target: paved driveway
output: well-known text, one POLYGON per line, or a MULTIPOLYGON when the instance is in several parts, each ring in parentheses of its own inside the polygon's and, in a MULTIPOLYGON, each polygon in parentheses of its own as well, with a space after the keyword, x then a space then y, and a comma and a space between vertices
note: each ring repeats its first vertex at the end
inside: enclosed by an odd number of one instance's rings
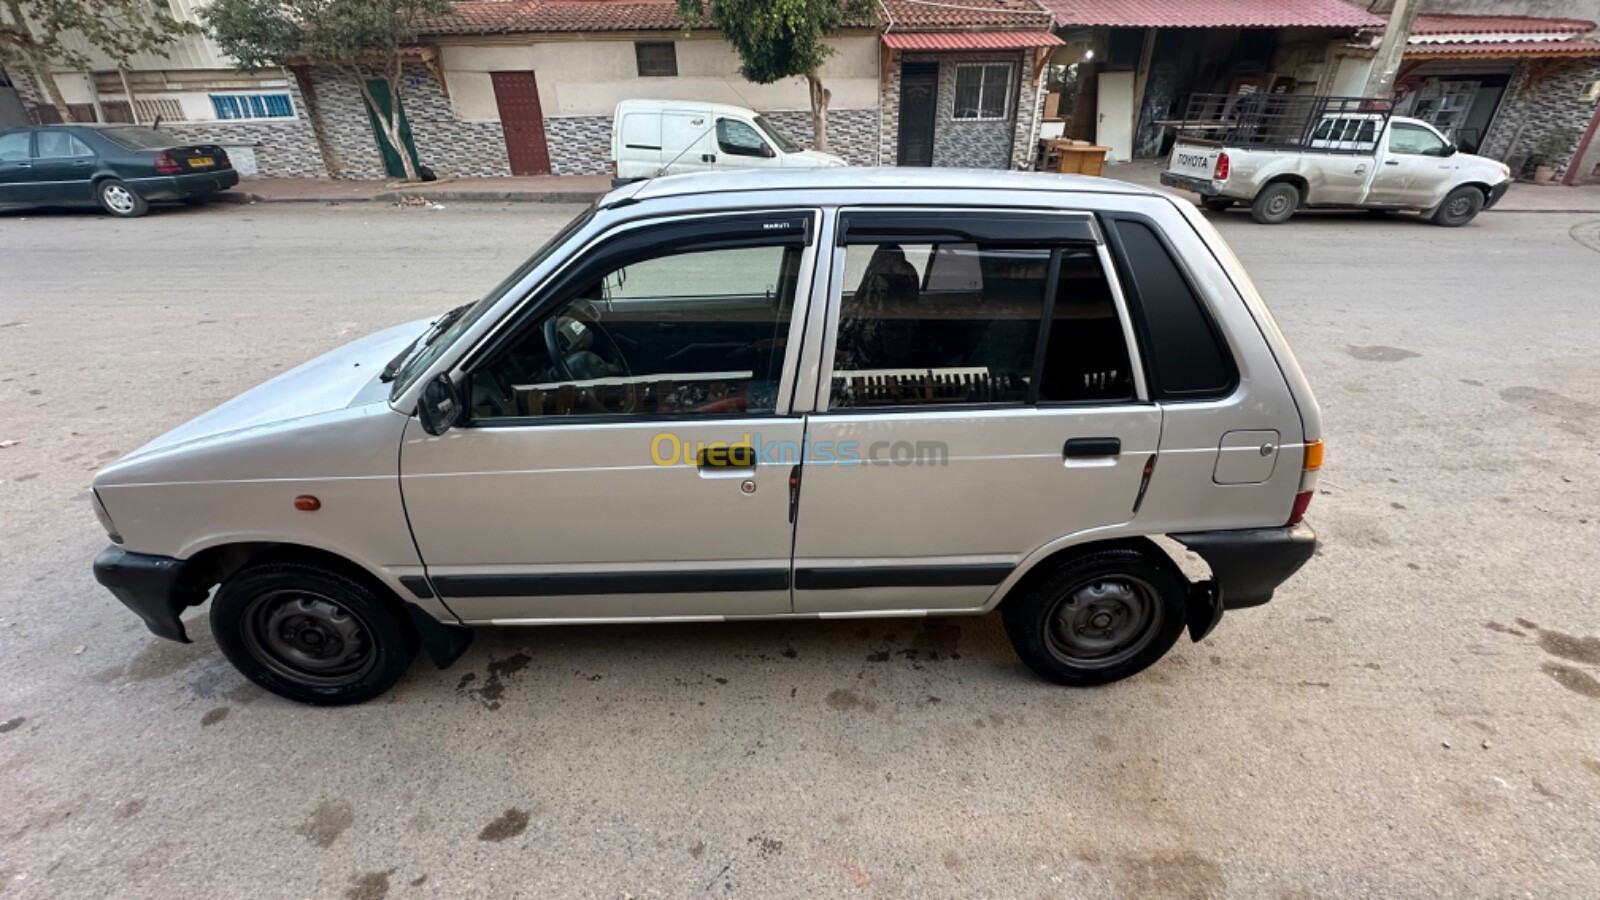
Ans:
POLYGON ((1231 613, 1205 644, 1184 644, 1143 676, 1105 689, 1072 692, 1035 681, 1014 659, 996 618, 529 630, 489 633, 450 671, 418 665, 394 693, 361 708, 319 711, 282 702, 245 683, 222 659, 196 610, 188 647, 157 641, 90 578, 89 561, 105 542, 82 496, 95 467, 276 372, 372 329, 446 308, 488 288, 575 210, 539 206, 409 209, 351 205, 201 208, 124 221, 80 214, 0 216, 0 442, 0 523, 0 896, 9 897, 873 897, 1593 897, 1600 880, 1600 637, 1600 223, 1596 217, 1500 213, 1453 232, 1398 218, 1312 214, 1272 229, 1228 213, 1221 225, 1267 295, 1323 402, 1330 459, 1311 513, 1326 549, 1264 609, 1231 613))

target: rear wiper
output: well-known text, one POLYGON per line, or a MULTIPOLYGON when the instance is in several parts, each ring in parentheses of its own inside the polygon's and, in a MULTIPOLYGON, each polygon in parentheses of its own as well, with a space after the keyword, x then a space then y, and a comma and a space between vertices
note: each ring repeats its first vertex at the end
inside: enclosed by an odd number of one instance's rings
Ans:
POLYGON ((432 323, 429 328, 388 363, 380 375, 380 381, 384 383, 392 383, 400 370, 415 352, 430 345, 436 337, 462 316, 474 304, 469 302, 453 308, 432 323))

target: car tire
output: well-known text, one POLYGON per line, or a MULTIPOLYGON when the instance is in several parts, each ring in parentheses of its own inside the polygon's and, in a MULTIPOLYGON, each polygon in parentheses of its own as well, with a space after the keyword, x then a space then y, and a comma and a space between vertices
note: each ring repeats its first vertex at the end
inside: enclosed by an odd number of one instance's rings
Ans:
POLYGON ((338 572, 316 565, 284 562, 253 565, 240 570, 221 585, 212 601, 210 620, 215 640, 234 667, 257 685, 284 698, 308 704, 330 706, 361 703, 387 692, 408 669, 419 649, 416 633, 394 600, 338 572))
POLYGON ((1201 199, 1201 204, 1204 209, 1213 212, 1223 212, 1232 208, 1236 202, 1232 199, 1228 198, 1207 197, 1201 199))
POLYGON ((1446 227, 1459 227, 1473 220, 1482 209, 1485 203, 1485 196, 1479 189, 1469 186, 1461 186, 1450 192, 1434 213, 1431 220, 1434 224, 1446 227))
POLYGON ((1277 182, 1269 185, 1257 194, 1252 204, 1252 217, 1259 224, 1282 224, 1294 215, 1301 201, 1300 191, 1293 184, 1286 182, 1277 182))
POLYGON ((1134 548, 1110 548, 1076 556, 1006 600, 1001 609, 1006 632, 1023 663, 1044 679, 1063 685, 1083 687, 1109 683, 1134 675, 1163 657, 1186 627, 1188 582, 1170 561, 1134 548))
POLYGON ((123 181, 111 177, 95 184, 95 195, 102 209, 113 216, 128 218, 144 216, 149 210, 149 203, 123 181))

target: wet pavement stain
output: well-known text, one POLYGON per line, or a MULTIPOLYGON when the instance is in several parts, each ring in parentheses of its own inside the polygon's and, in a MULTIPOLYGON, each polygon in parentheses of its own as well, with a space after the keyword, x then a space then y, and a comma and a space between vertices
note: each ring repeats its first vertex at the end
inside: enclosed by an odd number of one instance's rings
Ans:
POLYGON ((408 884, 412 887, 419 887, 427 883, 428 877, 427 873, 422 875, 409 881, 408 884))
POLYGON ((498 843, 521 834, 525 831, 529 822, 529 814, 525 811, 514 807, 507 809, 497 818, 482 829, 478 836, 478 840, 498 843))
POLYGON ((1570 398, 1556 392, 1529 386, 1514 386, 1498 392, 1501 399, 1508 403, 1528 407, 1537 411, 1548 413, 1569 419, 1581 419, 1593 416, 1600 410, 1595 404, 1570 398))
POLYGON ((325 801, 320 802, 308 820, 293 830, 301 836, 320 848, 328 848, 354 823, 354 815, 352 807, 344 801, 325 801))
POLYGON ((1120 857, 1111 875, 1119 897, 1137 898, 1169 898, 1173 900, 1211 900, 1225 896, 1225 883, 1219 863, 1191 851, 1159 854, 1120 857))
POLYGON ((230 711, 230 707, 223 706, 215 708, 207 712, 202 716, 201 725, 204 728, 218 723, 226 719, 230 711))
POLYGON ((1511 627, 1494 621, 1484 622, 1484 627, 1491 631, 1518 637, 1526 637, 1526 632, 1511 627))
POLYGON ((120 819, 129 819, 141 812, 145 808, 146 802, 143 798, 136 798, 130 800, 119 806, 116 812, 116 816, 120 819))
POLYGON ((1382 345, 1360 346, 1347 344, 1346 353, 1356 359, 1364 361, 1385 362, 1395 362, 1420 357, 1420 353, 1403 348, 1382 345))
POLYGON ((755 847, 758 858, 769 859, 782 853, 784 846, 783 841, 768 837, 759 833, 748 838, 746 843, 755 847))
POLYGON ((533 659, 526 653, 521 651, 499 660, 491 659, 486 668, 486 673, 480 684, 476 673, 468 672, 461 677, 457 685, 457 692, 476 698, 487 710, 497 710, 501 707, 505 692, 505 680, 527 668, 533 659))
POLYGON ((26 717, 19 716, 0 722, 0 733, 6 733, 15 730, 26 722, 26 717))
POLYGON ((1541 669, 1558 683, 1572 691, 1586 697, 1600 699, 1600 681, 1580 670, 1570 666, 1546 662, 1541 669))
POLYGON ((689 847, 688 852, 691 857, 698 860, 703 857, 707 846, 703 840, 697 840, 694 844, 689 847))
POLYGON ((1539 646, 1548 653, 1572 661, 1592 665, 1600 666, 1600 638, 1592 637, 1580 637, 1540 628, 1538 642, 1539 646))
POLYGON ((351 878, 351 886, 344 892, 343 897, 347 900, 384 900, 390 889, 389 876, 395 871, 391 869, 387 871, 368 872, 351 878))

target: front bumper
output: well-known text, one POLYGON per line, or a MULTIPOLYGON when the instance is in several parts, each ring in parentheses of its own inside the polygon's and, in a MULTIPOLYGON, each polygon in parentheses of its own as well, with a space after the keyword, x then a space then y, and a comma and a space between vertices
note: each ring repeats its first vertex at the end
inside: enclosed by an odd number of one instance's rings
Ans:
POLYGON ((1316 535, 1309 525, 1302 523, 1288 527, 1174 534, 1169 536, 1202 557, 1210 566, 1223 609, 1235 609, 1261 605, 1270 600, 1276 588, 1302 567, 1314 555, 1317 545, 1316 535))
POLYGON ((97 556, 92 567, 96 580, 111 591, 119 600, 142 619, 153 634, 163 638, 185 643, 190 642, 178 614, 184 609, 204 601, 208 591, 189 584, 186 578, 186 561, 173 558, 128 552, 117 546, 110 546, 97 556))
POLYGON ((1204 197, 1213 197, 1220 196, 1221 190, 1213 181, 1164 171, 1160 176, 1160 183, 1165 186, 1174 187, 1195 192, 1204 197))
POLYGON ((1503 198, 1512 182, 1510 179, 1492 187, 1488 194, 1484 209, 1489 209, 1493 207, 1503 198))
POLYGON ((145 199, 151 201, 173 201, 209 195, 237 185, 240 177, 237 170, 228 169, 207 172, 133 179, 129 183, 145 199))

